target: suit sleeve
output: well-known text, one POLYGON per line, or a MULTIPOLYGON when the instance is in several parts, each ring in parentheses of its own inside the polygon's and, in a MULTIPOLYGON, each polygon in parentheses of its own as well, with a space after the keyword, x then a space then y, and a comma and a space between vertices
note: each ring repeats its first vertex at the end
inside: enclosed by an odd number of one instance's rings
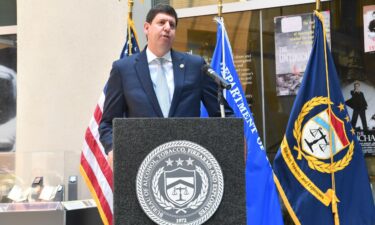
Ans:
POLYGON ((124 117, 124 114, 126 110, 126 107, 123 92, 121 74, 115 61, 112 67, 111 73, 105 89, 105 100, 103 110, 102 118, 99 126, 100 140, 104 148, 106 153, 112 150, 112 139, 113 133, 112 129, 113 119, 116 118, 120 118, 124 117))

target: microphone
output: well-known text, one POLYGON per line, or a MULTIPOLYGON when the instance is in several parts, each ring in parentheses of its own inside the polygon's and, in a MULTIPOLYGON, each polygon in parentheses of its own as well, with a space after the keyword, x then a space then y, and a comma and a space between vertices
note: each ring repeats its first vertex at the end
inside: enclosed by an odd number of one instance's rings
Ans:
POLYGON ((231 85, 220 76, 207 64, 206 64, 202 67, 202 71, 214 80, 221 88, 229 90, 231 87, 231 85))

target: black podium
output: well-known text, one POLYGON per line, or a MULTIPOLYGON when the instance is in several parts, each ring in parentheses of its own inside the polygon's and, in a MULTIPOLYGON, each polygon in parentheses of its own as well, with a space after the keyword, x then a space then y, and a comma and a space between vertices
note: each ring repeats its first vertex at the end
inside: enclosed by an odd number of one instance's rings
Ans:
MULTIPOLYGON (((236 118, 172 118, 164 119, 160 118, 154 119, 150 118, 144 119, 129 118, 127 119, 114 119, 114 225, 140 225, 155 224, 155 220, 145 213, 141 206, 138 194, 143 182, 137 182, 137 175, 147 159, 150 165, 144 167, 145 174, 150 177, 152 184, 150 189, 157 191, 156 200, 159 204, 149 203, 146 199, 144 204, 150 206, 150 211, 158 212, 163 210, 170 210, 166 213, 160 212, 161 216, 166 216, 170 212, 174 212, 177 216, 188 212, 186 208, 172 208, 176 205, 185 203, 180 201, 188 199, 195 190, 195 199, 188 204, 189 210, 198 209, 199 215, 204 216, 206 208, 210 203, 207 185, 210 172, 203 172, 202 168, 211 168, 210 162, 207 166, 195 164, 197 170, 192 172, 183 168, 175 169, 169 173, 164 171, 174 165, 184 165, 191 166, 201 160, 205 160, 207 158, 194 150, 189 151, 190 155, 185 160, 183 156, 175 158, 168 156, 162 159, 163 167, 156 172, 151 169, 157 160, 150 158, 150 152, 155 152, 154 150, 177 141, 186 141, 190 143, 194 143, 210 152, 217 161, 221 169, 224 185, 221 202, 211 217, 204 222, 204 224, 246 224, 245 179, 245 169, 243 127, 243 120, 236 118), (176 171, 188 178, 180 179, 180 186, 174 186, 175 190, 169 193, 168 184, 176 180, 172 173, 176 171), (157 179, 164 179, 165 187, 158 183, 157 179), (169 198, 160 195, 159 190, 164 191, 169 198), (193 154, 201 158, 193 160, 193 154), (195 181, 187 176, 197 177, 195 181), (204 201, 208 202, 205 207, 204 201)), ((182 219, 177 218, 175 222, 159 224, 194 224, 182 217, 182 219)), ((172 154, 173 150, 162 150, 153 157, 161 157, 166 154, 172 154)), ((217 174, 213 174, 214 182, 217 174)), ((174 148, 177 152, 180 148, 174 148)), ((218 192, 214 188, 214 193, 218 192)))

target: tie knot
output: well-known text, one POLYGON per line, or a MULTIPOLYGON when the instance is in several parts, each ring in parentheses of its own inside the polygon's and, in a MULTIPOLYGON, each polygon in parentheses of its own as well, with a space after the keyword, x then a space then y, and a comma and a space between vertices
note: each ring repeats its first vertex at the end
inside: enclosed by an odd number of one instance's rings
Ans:
POLYGON ((156 61, 159 65, 163 65, 165 61, 165 59, 163 58, 157 58, 155 59, 156 61))

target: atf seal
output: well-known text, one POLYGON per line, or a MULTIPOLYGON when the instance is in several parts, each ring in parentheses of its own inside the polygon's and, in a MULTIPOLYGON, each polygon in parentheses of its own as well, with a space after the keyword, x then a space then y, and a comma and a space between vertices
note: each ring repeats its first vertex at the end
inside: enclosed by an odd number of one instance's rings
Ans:
POLYGON ((145 158, 138 171, 136 185, 138 200, 143 210, 152 220, 158 224, 172 225, 176 224, 195 225, 201 224, 208 220, 214 213, 218 207, 221 201, 223 193, 223 177, 221 169, 218 163, 211 153, 199 145, 188 141, 172 141, 164 144, 156 148, 145 158))

